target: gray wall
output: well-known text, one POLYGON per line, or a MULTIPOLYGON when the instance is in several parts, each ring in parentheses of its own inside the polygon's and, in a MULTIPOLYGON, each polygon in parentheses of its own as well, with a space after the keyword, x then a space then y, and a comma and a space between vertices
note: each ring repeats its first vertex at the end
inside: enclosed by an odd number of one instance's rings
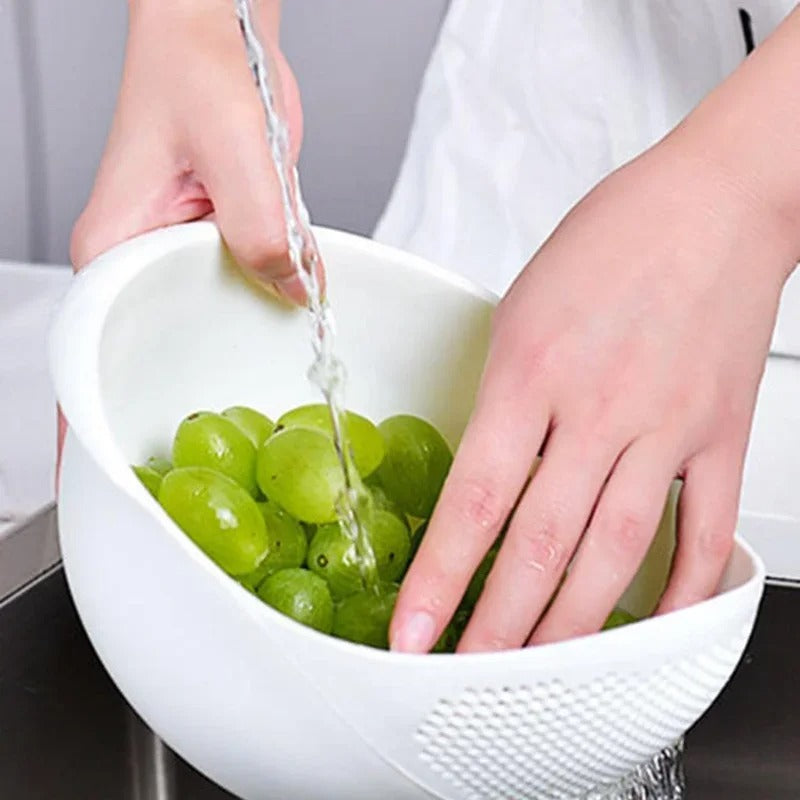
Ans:
POLYGON ((28 254, 29 234, 28 227, 29 211, 28 184, 25 133, 26 127, 25 112, 20 65, 20 50, 16 33, 16 17, 4 8, 0 0, 0 257, 22 258, 28 254))
MULTIPOLYGON (((113 110, 123 56, 127 4, 122 0, 0 0, 0 258, 66 262, 70 227, 88 195, 113 110)), ((306 135, 301 167, 304 192, 315 222, 364 233, 370 232, 389 194, 403 152, 418 86, 448 0, 403 0, 399 3, 361 0, 284 0, 284 49, 296 72, 304 99, 306 135)))

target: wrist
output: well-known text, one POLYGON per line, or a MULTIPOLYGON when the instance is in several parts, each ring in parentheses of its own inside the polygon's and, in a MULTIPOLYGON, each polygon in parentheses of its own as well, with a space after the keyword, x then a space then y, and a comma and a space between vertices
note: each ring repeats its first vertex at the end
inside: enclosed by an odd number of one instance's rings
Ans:
POLYGON ((687 172, 706 187, 705 201, 716 206, 720 213, 728 213, 745 229, 749 229, 784 258, 786 279, 800 258, 800 172, 779 160, 773 164, 768 141, 754 133, 749 135, 743 132, 741 137, 725 136, 725 126, 694 125, 695 121, 690 118, 663 143, 675 153, 687 172))
POLYGON ((720 140, 715 130, 694 128, 691 120, 687 120, 656 148, 662 151, 673 177, 679 174, 685 204, 693 208, 711 224, 718 225, 730 235, 761 242, 764 254, 774 254, 773 258, 765 258, 764 263, 774 265, 780 281, 785 281, 794 269, 800 257, 800 203, 793 188, 786 191, 782 180, 773 180, 770 169, 762 169, 759 157, 746 146, 739 147, 729 140, 720 140))
POLYGON ((800 97, 795 88, 800 81, 800 11, 792 14, 771 38, 758 48, 744 64, 706 98, 663 142, 664 147, 674 147, 686 160, 693 160, 699 170, 709 176, 743 208, 765 237, 787 254, 787 277, 800 257, 800 97))

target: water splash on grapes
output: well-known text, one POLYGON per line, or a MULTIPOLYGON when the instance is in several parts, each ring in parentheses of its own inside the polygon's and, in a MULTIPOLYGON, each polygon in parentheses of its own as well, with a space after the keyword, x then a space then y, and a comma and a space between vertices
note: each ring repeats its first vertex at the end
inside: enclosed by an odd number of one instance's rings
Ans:
POLYGON ((343 422, 346 375, 344 366, 335 353, 335 323, 332 311, 322 292, 320 277, 321 261, 318 248, 310 228, 310 217, 301 195, 298 173, 289 156, 289 134, 287 126, 276 110, 267 59, 258 31, 251 0, 235 0, 236 11, 247 52, 248 62, 261 98, 266 116, 266 134, 279 182, 288 243, 289 258, 307 294, 313 361, 308 373, 310 379, 321 391, 330 412, 335 444, 344 475, 345 489, 337 506, 341 524, 354 543, 363 581, 368 588, 377 590, 377 569, 365 522, 371 513, 371 498, 364 488, 353 464, 343 422))

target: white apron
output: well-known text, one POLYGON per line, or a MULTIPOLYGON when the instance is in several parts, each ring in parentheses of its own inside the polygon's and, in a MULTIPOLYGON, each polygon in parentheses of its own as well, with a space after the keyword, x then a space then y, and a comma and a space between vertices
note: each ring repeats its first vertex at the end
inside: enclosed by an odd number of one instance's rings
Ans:
MULTIPOLYGON (((755 44, 763 40, 795 6, 790 0, 452 0, 422 86, 406 154, 393 194, 375 233, 375 238, 417 253, 501 294, 571 206, 605 175, 655 142, 682 119, 708 91, 724 79, 745 57, 747 36, 740 8, 746 11, 755 44)), ((800 355, 800 279, 797 275, 786 292, 773 349, 800 355)))

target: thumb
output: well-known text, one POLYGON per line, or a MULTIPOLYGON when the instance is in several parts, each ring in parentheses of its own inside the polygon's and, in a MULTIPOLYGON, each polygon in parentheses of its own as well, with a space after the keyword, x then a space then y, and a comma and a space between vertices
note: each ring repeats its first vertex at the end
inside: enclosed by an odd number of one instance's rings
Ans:
MULTIPOLYGON (((227 97, 228 115, 217 114, 207 122, 202 135, 191 137, 195 167, 214 205, 216 221, 236 261, 257 280, 293 302, 301 304, 306 302, 306 291, 288 255, 287 226, 281 186, 269 146, 266 115, 256 88, 249 76, 249 68, 243 58, 234 67, 248 78, 236 82, 241 92, 227 97)), ((289 168, 293 169, 297 162, 303 133, 302 109, 296 80, 280 49, 276 46, 265 49, 270 71, 275 77, 273 87, 276 110, 280 118, 287 121, 289 129, 289 168)), ((323 266, 319 264, 317 277, 320 285, 324 286, 323 266)))
POLYGON ((285 215, 279 180, 270 156, 264 113, 258 106, 241 109, 237 120, 217 121, 206 129, 203 135, 194 141, 196 170, 203 182, 214 205, 215 216, 221 232, 237 263, 254 278, 294 303, 302 304, 307 300, 302 282, 289 258, 285 215))
POLYGON ((200 218, 209 213, 211 204, 202 185, 188 173, 182 173, 171 158, 163 144, 153 140, 149 132, 133 131, 128 135, 113 136, 103 156, 89 201, 73 227, 70 245, 70 258, 77 271, 102 252, 132 237, 159 227, 200 218))

